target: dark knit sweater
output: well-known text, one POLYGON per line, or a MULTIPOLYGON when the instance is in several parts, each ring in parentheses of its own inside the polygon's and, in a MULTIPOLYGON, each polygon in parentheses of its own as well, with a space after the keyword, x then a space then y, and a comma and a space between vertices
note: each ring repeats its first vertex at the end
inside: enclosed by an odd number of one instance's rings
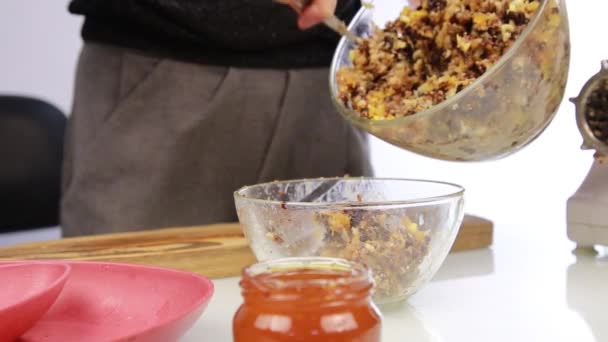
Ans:
MULTIPOLYGON (((259 68, 294 68, 328 66, 339 38, 335 33, 320 25, 310 30, 301 31, 297 28, 295 12, 285 6, 276 4, 271 0, 72 0, 69 6, 70 13, 85 15, 85 20, 82 32, 83 40, 115 45, 140 50, 146 53, 158 56, 207 64, 259 68)), ((349 22, 359 8, 359 0, 339 0, 337 16, 349 22)))

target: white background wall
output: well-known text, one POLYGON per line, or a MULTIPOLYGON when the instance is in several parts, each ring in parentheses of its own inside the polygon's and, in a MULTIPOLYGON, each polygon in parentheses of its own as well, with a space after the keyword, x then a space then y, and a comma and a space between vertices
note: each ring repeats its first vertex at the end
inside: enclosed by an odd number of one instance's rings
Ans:
POLYGON ((0 93, 14 93, 32 95, 42 98, 56 105, 66 112, 69 110, 72 97, 72 83, 77 56, 81 45, 80 32, 81 18, 69 14, 67 10, 68 0, 53 0, 49 1, 31 0, 0 0, 0 93))
MULTIPOLYGON (((539 229, 562 230, 565 217, 565 201, 576 189, 586 174, 592 160, 592 153, 579 151, 581 139, 576 127, 572 105, 565 100, 556 118, 547 131, 532 145, 515 155, 500 161, 470 164, 451 163, 427 159, 398 149, 376 140, 372 141, 374 162, 378 176, 411 177, 444 180, 458 183, 467 187, 467 211, 502 222, 534 221, 539 229)), ((50 101, 68 112, 70 107, 75 63, 81 42, 79 35, 81 19, 67 14, 67 1, 1 0, 0 5, 0 93, 15 93, 36 95, 50 101)), ((573 51, 570 77, 566 97, 576 96, 584 82, 599 69, 599 63, 602 58, 608 58, 608 44, 601 44, 596 41, 608 28, 606 17, 608 6, 606 1, 569 1, 569 6, 573 51)))

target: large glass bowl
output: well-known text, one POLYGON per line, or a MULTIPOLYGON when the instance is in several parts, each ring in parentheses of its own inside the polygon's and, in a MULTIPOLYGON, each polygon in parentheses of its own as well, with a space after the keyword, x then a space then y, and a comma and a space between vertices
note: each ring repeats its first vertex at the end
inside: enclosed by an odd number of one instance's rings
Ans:
MULTIPOLYGON (((330 72, 331 95, 338 110, 346 119, 375 136, 404 149, 432 158, 456 161, 478 161, 502 158, 523 148, 541 134, 552 120, 563 98, 567 80, 570 58, 570 40, 565 0, 542 0, 537 13, 514 44, 497 63, 472 84, 451 98, 425 111, 406 117, 391 120, 373 121, 361 117, 337 98, 336 71, 350 64, 349 53, 353 46, 349 40, 342 39, 336 50, 330 72)), ((374 1, 374 9, 362 8, 349 25, 352 32, 362 37, 369 35, 373 24, 383 27, 388 20, 397 18, 401 9, 410 2, 401 0, 374 1)))
POLYGON ((330 178, 303 180, 281 181, 245 187, 234 193, 238 216, 251 248, 258 260, 265 261, 279 258, 320 256, 346 259, 367 265, 372 271, 376 284, 374 300, 379 305, 403 301, 414 293, 431 279, 445 259, 454 241, 463 218, 463 188, 453 184, 421 180, 358 178, 330 178), (319 189, 323 189, 320 196, 312 196, 319 189))

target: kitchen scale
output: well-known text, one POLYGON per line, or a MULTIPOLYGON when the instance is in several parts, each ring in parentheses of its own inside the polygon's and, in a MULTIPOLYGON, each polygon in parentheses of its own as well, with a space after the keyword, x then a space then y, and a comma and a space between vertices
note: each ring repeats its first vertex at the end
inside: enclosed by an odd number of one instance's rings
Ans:
POLYGON ((582 150, 595 150, 595 160, 585 179, 574 195, 570 197, 567 203, 567 232, 569 239, 576 243, 578 250, 593 250, 595 245, 608 246, 608 60, 604 60, 598 73, 588 80, 577 97, 570 100, 575 104, 577 125, 583 138, 582 150))

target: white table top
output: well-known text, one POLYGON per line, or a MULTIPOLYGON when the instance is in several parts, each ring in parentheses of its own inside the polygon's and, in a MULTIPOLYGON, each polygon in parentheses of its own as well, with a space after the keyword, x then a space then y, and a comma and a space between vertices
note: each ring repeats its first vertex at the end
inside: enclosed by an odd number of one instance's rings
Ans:
MULTIPOLYGON (((448 257, 442 268, 431 283, 413 296, 403 308, 384 313, 383 342, 402 341, 424 342, 429 341, 470 342, 485 341, 608 341, 608 320, 605 316, 608 300, 608 259, 605 252, 575 256, 572 252, 574 245, 567 240, 564 226, 539 228, 533 225, 517 227, 497 224, 494 245, 491 249, 455 253, 448 257)), ((231 328, 232 316, 242 301, 236 278, 214 280, 216 292, 206 312, 184 338, 183 342, 208 341, 219 342, 232 341, 231 328)))

